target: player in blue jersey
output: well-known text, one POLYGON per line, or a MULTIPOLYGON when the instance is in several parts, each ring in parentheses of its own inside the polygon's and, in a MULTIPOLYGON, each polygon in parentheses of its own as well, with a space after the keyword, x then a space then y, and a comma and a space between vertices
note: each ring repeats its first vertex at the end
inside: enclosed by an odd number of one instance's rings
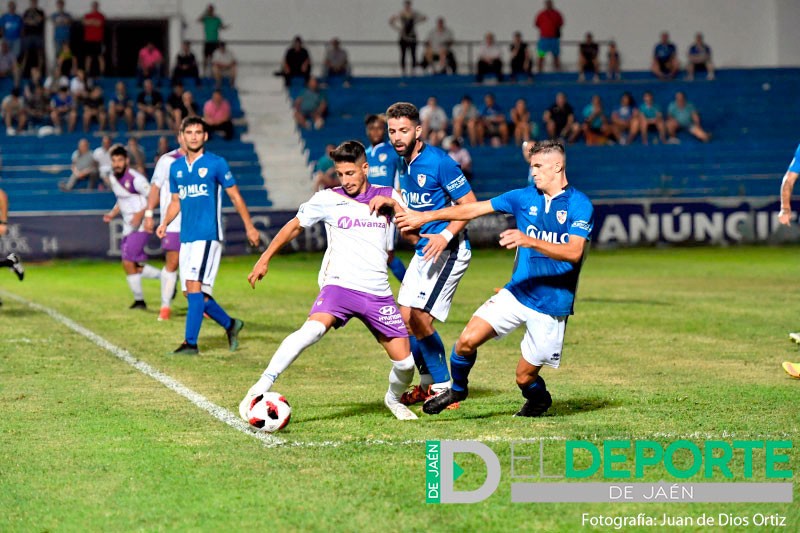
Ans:
MULTIPOLYGON (((799 144, 793 158, 783 178, 780 191, 780 201, 781 207, 778 219, 781 224, 790 225, 793 218, 793 213, 791 207, 791 198, 794 185, 800 175, 800 146, 799 144)), ((800 379, 800 363, 783 362, 783 369, 792 377, 800 379)), ((789 338, 800 345, 800 333, 794 332, 789 334, 789 338)))
MULTIPOLYGON (((373 185, 386 186, 399 190, 398 177, 399 157, 391 144, 385 142, 386 120, 382 115, 372 114, 366 117, 365 122, 366 132, 369 142, 369 146, 366 150, 367 160, 369 167, 368 181, 373 185)), ((393 274, 401 282, 405 276, 406 268, 402 261, 394 255, 394 248, 389 250, 388 265, 393 274)))
POLYGON ((404 230, 417 228, 438 220, 470 220, 492 212, 513 214, 518 228, 501 232, 499 244, 508 249, 518 249, 511 281, 477 310, 461 334, 451 353, 452 388, 426 401, 422 410, 429 414, 437 414, 453 403, 463 401, 468 395, 468 375, 476 360, 478 348, 490 339, 504 336, 524 324, 526 333, 521 344, 521 356, 516 367, 516 381, 526 402, 516 416, 540 416, 552 405, 552 399, 540 374, 543 365, 558 368, 561 359, 564 333, 568 316, 572 314, 575 294, 582 263, 593 226, 593 207, 587 196, 568 185, 565 169, 566 162, 564 148, 560 141, 547 140, 532 145, 530 163, 534 176, 534 185, 508 192, 486 201, 420 213, 408 212, 397 214, 397 225, 404 230))
POLYGON ((167 227, 180 212, 181 216, 179 263, 181 284, 188 301, 184 343, 173 353, 194 355, 198 353, 197 341, 205 313, 225 329, 231 351, 238 347, 238 335, 244 324, 241 320, 230 317, 211 295, 220 260, 223 235, 221 211, 222 189, 226 191, 233 205, 243 221, 248 241, 255 246, 259 241, 259 233, 252 223, 248 210, 225 159, 204 150, 208 137, 208 130, 204 121, 198 117, 186 117, 181 124, 180 132, 186 149, 186 156, 174 161, 170 168, 169 181, 172 199, 157 231, 158 238, 164 239, 167 233, 167 227))
MULTIPOLYGON (((445 348, 434 326, 434 320, 446 321, 455 291, 469 264, 471 251, 466 234, 461 231, 467 224, 462 221, 437 221, 425 225, 421 230, 427 236, 416 241, 414 254, 402 283, 397 300, 411 336, 411 345, 420 374, 420 384, 403 397, 405 404, 417 403, 450 388, 450 376, 447 366, 445 348)), ((444 150, 425 144, 421 139, 421 125, 417 108, 409 103, 397 102, 386 111, 389 139, 400 158, 399 179, 402 197, 410 209, 421 211, 440 209, 451 205, 476 202, 475 195, 457 163, 444 150)))

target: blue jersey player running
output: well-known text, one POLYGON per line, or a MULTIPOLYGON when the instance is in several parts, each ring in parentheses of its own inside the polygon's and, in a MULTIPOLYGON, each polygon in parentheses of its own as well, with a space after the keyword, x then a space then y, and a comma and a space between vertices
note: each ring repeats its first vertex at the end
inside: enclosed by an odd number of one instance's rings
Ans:
POLYGON ((518 229, 508 229, 500 234, 500 245, 517 251, 512 278, 504 287, 477 310, 461 334, 451 353, 452 388, 426 401, 422 410, 429 414, 437 414, 451 404, 466 399, 469 373, 476 360, 478 348, 491 338, 504 336, 524 324, 526 329, 516 370, 516 381, 526 402, 515 416, 538 417, 550 408, 552 399, 540 374, 543 365, 558 368, 561 358, 564 333, 568 316, 573 313, 573 304, 582 263, 593 226, 593 207, 587 196, 567 184, 564 146, 558 141, 543 141, 532 145, 530 165, 534 175, 534 185, 508 192, 487 201, 421 213, 408 212, 397 214, 397 225, 403 230, 417 228, 436 220, 470 220, 492 212, 514 214, 518 229))
POLYGON ((180 131, 186 150, 186 156, 173 162, 170 168, 169 181, 172 198, 166 213, 157 230, 158 237, 162 239, 167 235, 167 226, 181 212, 179 264, 181 284, 188 301, 184 341, 174 353, 194 355, 198 353, 197 341, 205 313, 225 329, 231 351, 238 347, 238 335, 244 324, 241 320, 230 317, 211 295, 219 265, 223 235, 221 212, 222 188, 226 192, 243 222, 248 240, 253 246, 259 243, 259 233, 252 223, 248 210, 225 159, 204 150, 208 137, 208 128, 200 117, 187 117, 182 122, 180 131))
MULTIPOLYGON (((781 207, 778 218, 780 223, 786 225, 791 225, 793 214, 791 207, 791 198, 794 185, 800 175, 800 145, 798 145, 793 158, 782 180, 780 192, 780 203, 781 207)), ((784 370, 793 378, 800 379, 800 363, 793 363, 788 361, 783 363, 784 370)), ((800 333, 796 332, 789 333, 789 338, 800 345, 800 333)))

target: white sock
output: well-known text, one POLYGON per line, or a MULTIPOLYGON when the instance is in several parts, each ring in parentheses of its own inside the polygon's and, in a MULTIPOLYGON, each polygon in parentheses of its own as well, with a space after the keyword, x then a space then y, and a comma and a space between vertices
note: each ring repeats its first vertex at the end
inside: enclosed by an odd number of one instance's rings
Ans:
POLYGON ((428 386, 433 384, 433 379, 431 374, 424 374, 420 373, 420 384, 423 388, 423 389, 427 387, 428 386))
POLYGON ((399 361, 392 361, 392 368, 389 374, 389 386, 388 393, 395 401, 399 401, 401 396, 413 381, 415 365, 413 356, 409 355, 406 359, 399 361))
POLYGON ((300 329, 286 337, 273 356, 258 383, 251 388, 251 393, 259 393, 266 392, 275 380, 290 366, 303 350, 317 342, 325 335, 326 329, 322 323, 314 320, 307 320, 300 329), (269 387, 261 390, 255 386, 269 387))
POLYGON ((142 282, 142 278, 141 274, 131 274, 127 276, 127 280, 129 287, 133 294, 136 301, 140 301, 144 299, 143 295, 142 282))
POLYGON ((164 268, 161 272, 161 306, 169 308, 171 306, 171 302, 175 289, 178 275, 177 271, 172 272, 168 271, 164 268))
POLYGON ((141 274, 143 278, 150 279, 159 279, 161 275, 161 271, 158 269, 148 264, 144 264, 142 268, 141 274))
POLYGON ((445 382, 432 384, 431 388, 431 392, 435 393, 443 390, 450 389, 452 384, 449 381, 445 382))

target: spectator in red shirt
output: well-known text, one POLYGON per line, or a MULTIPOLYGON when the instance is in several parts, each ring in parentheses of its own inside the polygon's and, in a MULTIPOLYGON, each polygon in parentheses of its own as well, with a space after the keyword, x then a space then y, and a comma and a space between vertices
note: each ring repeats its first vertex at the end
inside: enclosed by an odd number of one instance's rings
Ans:
POLYGON ((552 0, 545 0, 545 8, 537 14, 534 20, 534 26, 540 31, 540 37, 538 41, 538 72, 543 72, 545 58, 549 52, 553 57, 553 69, 560 72, 560 47, 561 29, 564 24, 563 18, 560 12, 554 8, 552 0))
POLYGON ((217 89, 212 94, 212 98, 206 102, 203 108, 203 120, 207 123, 207 132, 221 131, 225 140, 231 140, 234 134, 233 125, 231 118, 231 106, 227 99, 224 98, 221 91, 217 89))
POLYGON ((92 67, 95 60, 97 61, 99 75, 102 76, 105 70, 105 61, 103 52, 104 34, 106 18, 99 10, 99 2, 93 1, 91 5, 91 11, 83 16, 84 38, 85 70, 90 77, 93 72, 92 67))
POLYGON ((139 50, 137 68, 138 81, 141 86, 143 79, 148 78, 152 79, 156 87, 161 85, 164 64, 163 59, 163 54, 152 42, 148 42, 140 51, 139 50))

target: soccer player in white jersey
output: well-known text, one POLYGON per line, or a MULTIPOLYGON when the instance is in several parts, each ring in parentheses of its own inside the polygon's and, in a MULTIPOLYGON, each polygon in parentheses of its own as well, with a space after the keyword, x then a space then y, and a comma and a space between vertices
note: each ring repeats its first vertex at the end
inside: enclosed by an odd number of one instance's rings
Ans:
MULTIPOLYGON (((171 303, 175 293, 178 274, 180 243, 180 231, 181 217, 180 212, 166 228, 166 236, 161 240, 162 248, 165 253, 165 264, 161 272, 161 308, 159 312, 158 321, 169 320, 171 313, 171 303)), ((179 148, 166 153, 160 157, 155 167, 151 181, 147 208, 145 212, 145 230, 149 233, 153 232, 154 228, 153 210, 158 206, 162 217, 166 214, 171 198, 171 191, 169 185, 169 171, 174 161, 185 156, 185 150, 180 132, 177 136, 179 148)))
POLYGON ((146 309, 143 293, 142 278, 160 279, 160 270, 145 263, 147 256, 144 250, 150 234, 143 229, 143 222, 150 186, 146 177, 130 167, 128 153, 123 145, 115 145, 109 151, 112 164, 112 171, 109 177, 111 188, 117 199, 115 206, 103 216, 104 222, 109 223, 121 212, 123 220, 123 236, 120 247, 123 268, 126 274, 128 284, 134 296, 134 301, 130 309, 146 309))
POLYGON ((588 197, 568 184, 566 176, 566 161, 564 148, 560 141, 547 140, 532 145, 530 162, 535 184, 522 189, 513 190, 486 201, 420 213, 409 211, 397 215, 397 225, 402 229, 413 229, 435 220, 469 220, 494 212, 514 214, 517 227, 500 233, 499 245, 517 250, 511 281, 477 310, 461 334, 451 353, 452 388, 426 401, 422 410, 429 414, 437 414, 453 403, 465 400, 468 394, 468 376, 477 356, 478 347, 494 337, 502 338, 523 324, 526 330, 521 346, 521 354, 516 367, 516 382, 526 402, 515 416, 535 417, 547 412, 553 401, 539 372, 544 365, 558 369, 561 360, 564 334, 568 317, 573 313, 574 299, 583 260, 593 227, 593 207, 588 197))
MULTIPOLYGON (((798 145, 793 158, 782 180, 780 194, 781 208, 779 214, 779 223, 786 225, 790 225, 793 217, 791 206, 791 198, 794 185, 800 175, 800 145, 798 145)), ((788 361, 783 363, 784 370, 793 378, 800 379, 800 363, 793 363, 788 361)), ((800 333, 796 332, 789 333, 789 338, 800 345, 800 333)))
POLYGON ((356 141, 345 141, 332 152, 336 172, 343 186, 318 192, 307 202, 301 205, 295 218, 288 222, 273 239, 248 276, 248 280, 253 287, 267 274, 271 259, 284 246, 300 235, 303 230, 319 222, 325 222, 328 246, 321 265, 318 281, 321 289, 303 326, 285 339, 273 356, 258 382, 252 386, 240 404, 240 415, 247 421, 247 412, 259 395, 269 391, 275 381, 305 349, 320 340, 331 327, 342 327, 353 317, 360 319, 384 348, 392 361, 388 390, 383 401, 395 417, 401 420, 417 419, 416 415, 400 402, 400 397, 411 383, 414 372, 414 361, 410 351, 407 330, 391 292, 387 270, 387 245, 395 238, 388 214, 371 213, 368 201, 378 196, 393 198, 401 210, 404 205, 400 196, 392 187, 372 186, 367 179, 368 169, 364 146, 356 141))
MULTIPOLYGON (((0 259, 0 267, 8 267, 15 273, 21 282, 24 278, 24 268, 21 260, 16 253, 9 253, 4 259, 0 259)), ((0 237, 7 234, 8 230, 8 198, 5 192, 0 188, 0 237)), ((0 305, 2 305, 1 300, 0 305)))

